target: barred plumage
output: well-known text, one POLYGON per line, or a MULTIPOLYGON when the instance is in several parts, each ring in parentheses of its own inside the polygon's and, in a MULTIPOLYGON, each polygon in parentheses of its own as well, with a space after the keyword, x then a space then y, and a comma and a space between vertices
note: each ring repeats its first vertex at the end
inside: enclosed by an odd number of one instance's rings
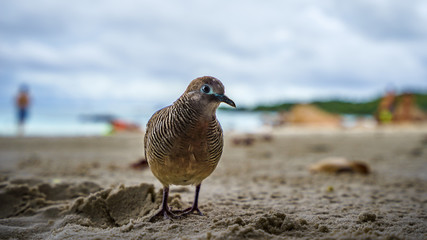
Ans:
POLYGON ((174 102, 173 104, 158 111, 152 116, 147 125, 144 141, 144 147, 146 158, 153 173, 164 186, 164 195, 162 208, 159 213, 154 216, 162 215, 167 218, 176 216, 167 208, 167 198, 169 185, 187 185, 191 184, 196 185, 196 197, 192 208, 183 211, 185 215, 196 210, 200 215, 201 213, 197 206, 198 195, 201 182, 213 172, 219 162, 223 148, 223 134, 221 126, 216 117, 216 110, 220 103, 224 102, 235 107, 234 102, 224 95, 224 87, 218 79, 211 77, 202 77, 194 80, 190 83, 183 95, 174 102))

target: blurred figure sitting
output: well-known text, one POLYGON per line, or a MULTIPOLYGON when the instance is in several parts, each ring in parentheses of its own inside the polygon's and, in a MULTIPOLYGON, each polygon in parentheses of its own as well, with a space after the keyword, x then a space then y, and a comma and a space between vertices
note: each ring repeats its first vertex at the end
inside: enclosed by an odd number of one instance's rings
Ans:
POLYGON ((127 122, 122 120, 115 119, 110 121, 111 129, 109 133, 110 134, 121 133, 125 132, 132 133, 141 133, 142 131, 139 125, 134 123, 127 122))
POLYGON ((419 122, 424 121, 427 119, 426 113, 423 112, 417 105, 413 94, 411 93, 404 93, 400 98, 400 100, 397 105, 393 114, 393 118, 394 122, 399 123, 415 123, 419 122))
POLYGON ((30 103, 29 91, 27 86, 25 85, 21 85, 17 96, 15 102, 16 102, 17 114, 17 121, 18 125, 17 134, 21 137, 24 133, 24 126, 26 121, 28 117, 28 110, 30 103))

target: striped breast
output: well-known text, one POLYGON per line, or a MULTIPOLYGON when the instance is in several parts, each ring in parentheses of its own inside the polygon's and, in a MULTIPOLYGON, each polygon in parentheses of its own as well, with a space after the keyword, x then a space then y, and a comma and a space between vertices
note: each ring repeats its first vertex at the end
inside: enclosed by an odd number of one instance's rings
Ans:
POLYGON ((154 175, 165 185, 174 184, 178 185, 197 184, 212 173, 220 159, 223 147, 223 135, 221 127, 214 114, 209 118, 203 117, 193 106, 189 106, 185 101, 180 102, 178 101, 172 105, 156 112, 148 122, 146 134, 144 140, 144 146, 146 158, 154 175))

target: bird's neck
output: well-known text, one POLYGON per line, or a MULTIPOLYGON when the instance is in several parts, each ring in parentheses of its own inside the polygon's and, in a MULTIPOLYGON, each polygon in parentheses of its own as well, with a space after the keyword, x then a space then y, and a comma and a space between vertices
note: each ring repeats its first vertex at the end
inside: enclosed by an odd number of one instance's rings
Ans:
POLYGON ((219 104, 215 103, 206 103, 197 99, 192 99, 186 96, 181 96, 178 100, 173 103, 176 107, 176 108, 186 112, 186 115, 190 116, 194 119, 192 120, 200 121, 204 121, 209 122, 215 119, 216 119, 216 110, 219 104))

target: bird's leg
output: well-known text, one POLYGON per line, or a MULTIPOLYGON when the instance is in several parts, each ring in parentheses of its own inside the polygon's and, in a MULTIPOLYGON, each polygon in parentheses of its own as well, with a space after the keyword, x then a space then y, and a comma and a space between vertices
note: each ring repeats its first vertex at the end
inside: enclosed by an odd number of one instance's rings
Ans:
POLYGON ((195 211, 198 213, 196 214, 203 216, 202 212, 199 210, 198 205, 198 200, 201 184, 200 184, 196 186, 195 192, 195 196, 194 201, 192 207, 190 207, 186 209, 179 211, 174 211, 172 212, 182 213, 178 216, 184 216, 193 213, 195 211))
POLYGON ((164 220, 165 219, 179 218, 179 216, 175 215, 170 209, 168 206, 168 199, 169 191, 169 187, 164 186, 163 189, 163 193, 162 206, 160 210, 148 220, 151 222, 153 222, 154 221, 156 217, 163 216, 164 220))

